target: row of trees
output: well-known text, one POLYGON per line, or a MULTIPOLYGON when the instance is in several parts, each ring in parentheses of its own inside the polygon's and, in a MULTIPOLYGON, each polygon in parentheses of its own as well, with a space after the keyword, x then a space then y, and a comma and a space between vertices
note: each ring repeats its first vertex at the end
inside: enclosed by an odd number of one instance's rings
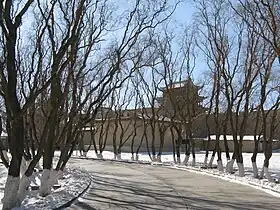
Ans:
POLYGON ((275 130, 279 123, 279 102, 280 97, 279 80, 279 39, 279 1, 241 1, 235 2, 215 1, 214 5, 208 1, 197 1, 196 5, 199 11, 197 18, 202 27, 198 30, 205 41, 200 44, 200 49, 204 52, 208 66, 211 71, 210 73, 213 79, 211 96, 209 114, 213 111, 215 118, 216 149, 213 155, 217 152, 219 169, 223 170, 221 159, 221 150, 219 146, 219 137, 223 132, 225 135, 228 125, 232 132, 234 144, 234 153, 226 167, 227 172, 232 172, 234 160, 237 161, 240 176, 244 176, 244 170, 242 152, 242 141, 249 123, 248 118, 251 113, 256 115, 254 132, 255 140, 255 150, 252 161, 255 176, 258 176, 256 165, 256 157, 258 150, 259 139, 258 136, 262 135, 264 140, 264 151, 265 157, 264 166, 264 170, 268 179, 271 180, 268 170, 269 160, 272 154, 272 141, 275 135, 275 130), (225 104, 225 119, 221 118, 219 114, 222 108, 221 104, 225 104))
MULTIPOLYGON (((252 0, 235 2, 218 0, 193 0, 196 11, 193 23, 181 32, 170 19, 180 1, 157 1, 139 0, 131 1, 129 8, 123 8, 116 1, 89 1, 81 0, 44 2, 32 0, 24 1, 2 1, 0 5, 1 48, 0 91, 4 108, 3 124, 7 131, 10 151, 12 159, 8 159, 5 151, 1 149, 1 158, 8 169, 8 173, 3 202, 3 209, 10 209, 20 204, 29 185, 29 179, 40 159, 43 158, 43 172, 39 195, 46 196, 63 171, 77 144, 81 142, 85 127, 91 129, 92 145, 100 158, 106 146, 109 129, 108 118, 113 118, 113 146, 116 158, 120 158, 121 149, 127 141, 132 141, 141 127, 141 142, 135 151, 132 143, 132 157, 136 152, 136 160, 141 144, 145 142, 152 160, 156 160, 156 130, 160 131, 159 161, 166 137, 171 138, 175 163, 181 163, 180 150, 185 139, 186 159, 182 162, 187 163, 191 152, 195 163, 195 142, 192 135, 197 128, 196 120, 205 115, 208 134, 215 133, 217 141, 209 166, 217 153, 219 170, 223 170, 222 155, 219 137, 229 132, 234 136, 234 153, 231 158, 225 142, 226 152, 229 161, 226 166, 227 172, 232 172, 234 161, 238 164, 240 176, 244 176, 244 170, 242 152, 242 140, 247 131, 249 116, 256 115, 255 126, 255 150, 252 160, 255 176, 257 176, 256 159, 260 140, 259 136, 263 134, 265 155, 264 170, 270 180, 268 170, 269 160, 272 154, 272 143, 276 128, 279 124, 279 56, 279 1, 266 1, 252 0), (128 135, 128 128, 122 123, 123 111, 128 108, 133 109, 134 115, 143 119, 141 124, 136 124, 136 119, 127 122, 135 127, 128 135), (179 95, 174 91, 177 81, 186 80, 185 87, 179 95), (197 92, 209 97, 205 101, 206 110, 200 106, 201 100, 197 92), (60 156, 54 167, 54 151, 59 146, 60 156), (104 112, 101 118, 97 116, 104 105, 114 113, 104 112), (96 139, 94 127, 98 124, 101 128, 100 137, 96 139), (206 71, 202 78, 198 77, 196 73, 202 69, 206 71), (196 79, 199 85, 204 88, 200 89, 191 82, 196 79), (210 116, 214 116, 214 130, 211 125, 210 116), (117 142, 117 130, 122 130, 120 136, 117 142), (172 133, 170 137, 165 135, 168 129, 172 133), (165 97, 158 98, 163 90, 165 97), (201 60, 207 65, 198 65, 201 60)), ((206 151, 205 165, 209 161, 206 151)))
POLYGON ((114 91, 122 86, 124 82, 134 74, 141 65, 151 62, 147 59, 142 59, 145 55, 149 37, 156 32, 158 27, 170 19, 180 1, 176 1, 171 4, 167 1, 157 1, 139 0, 131 1, 126 8, 120 7, 121 3, 114 1, 89 1, 81 0, 64 1, 58 0, 52 1, 29 0, 25 1, 0 1, 1 51, 0 75, 1 87, 0 92, 4 106, 5 118, 5 126, 8 136, 9 148, 11 155, 11 160, 6 159, 5 152, 1 151, 1 157, 9 171, 4 192, 3 209, 9 209, 19 206, 30 183, 29 179, 39 161, 43 156, 43 172, 40 189, 40 196, 48 195, 59 174, 64 168, 80 138, 83 127, 94 119, 98 108, 114 91), (54 150, 58 144, 61 151, 59 159, 52 171, 53 165, 54 150), (25 169, 20 177, 21 168, 25 169), (28 164, 24 167, 20 167, 24 165, 26 160, 28 164))
MULTIPOLYGON (((160 123, 159 117, 170 119, 169 127, 173 128, 171 133, 177 133, 173 141, 174 161, 180 164, 180 149, 183 138, 187 140, 186 147, 186 163, 190 154, 190 148, 194 148, 192 134, 198 128, 194 121, 203 116, 203 109, 197 112, 193 107, 200 100, 192 99, 195 95, 188 85, 182 98, 174 97, 175 93, 171 87, 178 81, 193 77, 198 66, 196 61, 202 58, 206 63, 204 76, 200 81, 200 85, 204 87, 202 91, 207 97, 206 125, 210 141, 210 134, 214 133, 216 137, 216 145, 209 163, 210 167, 216 154, 218 158, 218 168, 223 172, 222 153, 219 136, 223 136, 226 156, 228 160, 226 171, 232 173, 235 160, 239 169, 239 175, 244 177, 244 171, 242 151, 244 135, 249 132, 254 135, 254 152, 252 156, 252 164, 255 177, 262 177, 264 172, 269 181, 273 181, 268 171, 269 161, 272 155, 272 146, 273 140, 277 135, 276 131, 279 126, 279 112, 280 100, 279 77, 280 73, 279 64, 279 1, 240 1, 236 2, 215 0, 209 1, 199 0, 193 2, 197 10, 194 16, 196 27, 189 26, 180 38, 173 32, 163 28, 161 33, 151 39, 149 48, 151 52, 150 57, 153 61, 150 66, 142 66, 141 71, 126 84, 130 89, 130 94, 123 88, 118 94, 124 93, 127 98, 118 98, 119 103, 112 101, 119 108, 112 108, 118 112, 117 116, 121 116, 122 110, 126 109, 128 105, 135 108, 143 108, 140 112, 147 117, 152 136, 151 140, 152 160, 156 154, 154 144, 156 123, 160 123), (259 145, 262 140, 265 158, 262 172, 259 176, 256 161, 259 145), (232 134, 234 145, 234 153, 230 158, 226 134, 232 134), (166 88, 165 102, 157 100, 162 86, 166 88), (214 123, 210 120, 214 115, 214 123), (145 112, 149 107, 149 113, 145 112), (180 121, 179 125, 174 123, 180 121), (177 153, 177 160, 174 154, 177 153)), ((206 150, 205 165, 207 165, 209 152, 206 150)), ((161 123, 163 131, 167 129, 165 123, 161 123)), ((119 153, 115 146, 115 155, 119 153)), ((164 138, 164 132, 160 132, 164 138)))
MULTIPOLYGON (((151 146, 148 151, 152 160, 156 160, 155 138, 157 130, 160 135, 159 158, 163 147, 166 130, 171 129, 173 146, 174 162, 181 163, 180 150, 183 139, 186 139, 186 158, 183 162, 187 164, 191 147, 194 161, 195 157, 193 134, 202 125, 195 122, 200 118, 205 118, 210 148, 210 134, 216 134, 216 145, 208 165, 208 152, 207 148, 204 164, 211 167, 215 156, 217 153, 219 170, 224 170, 220 137, 224 138, 225 153, 227 158, 226 171, 232 173, 235 160, 239 169, 239 175, 244 176, 243 156, 242 155, 244 135, 248 134, 254 135, 254 152, 252 156, 252 165, 255 177, 263 177, 264 172, 269 181, 272 181, 268 168, 272 152, 273 139, 279 137, 276 132, 279 127, 279 112, 280 100, 279 77, 280 73, 278 47, 279 3, 275 1, 250 1, 234 3, 230 1, 205 1, 201 0, 194 3, 197 9, 194 18, 197 28, 188 27, 180 38, 172 32, 163 27, 162 33, 154 36, 150 41, 149 52, 150 64, 139 68, 138 74, 130 78, 125 84, 125 88, 120 89, 117 94, 107 101, 107 106, 116 112, 114 116, 105 116, 103 120, 115 118, 115 131, 112 137, 116 138, 118 127, 123 125, 122 113, 129 105, 133 110, 129 113, 142 116, 145 130, 140 132, 146 144, 151 146), (208 96, 205 102, 207 111, 197 105, 201 100, 193 89, 192 79, 198 66, 196 61, 202 57, 207 63, 204 77, 200 81, 200 85, 204 87, 202 93, 208 96), (261 141, 263 141, 263 147, 265 158, 262 173, 258 174, 256 159, 261 141), (180 96, 174 90, 177 81, 185 80, 187 78, 180 96), (230 156, 227 138, 227 134, 233 135, 234 153, 230 156), (158 98, 161 92, 165 93, 164 98, 158 98), (151 141, 146 140, 148 135, 151 141)), ((114 139, 114 151, 116 156, 120 154, 123 143, 131 140, 133 143, 137 132, 137 124, 133 132, 129 130, 133 138, 123 138, 118 150, 114 139)), ((121 128, 121 136, 131 137, 129 135, 125 135, 127 128, 121 128)), ((109 132, 109 123, 104 125, 104 134, 109 132)), ((108 133, 102 138, 108 140, 108 133)), ((137 120, 132 118, 131 123, 137 120)))

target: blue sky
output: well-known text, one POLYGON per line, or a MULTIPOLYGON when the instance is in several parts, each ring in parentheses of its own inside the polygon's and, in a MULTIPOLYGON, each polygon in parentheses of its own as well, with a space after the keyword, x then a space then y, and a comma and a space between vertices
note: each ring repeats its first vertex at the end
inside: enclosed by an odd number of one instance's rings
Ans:
MULTIPOLYGON (((192 22, 192 17, 197 10, 196 9, 194 5, 191 0, 186 0, 180 4, 175 12, 174 16, 173 18, 176 23, 177 24, 183 26, 181 27, 186 27, 186 26, 191 24, 192 22)), ((204 59, 202 54, 200 52, 199 56, 201 57, 197 58, 196 65, 194 72, 194 76, 193 74, 195 80, 200 80, 202 76, 202 72, 204 71, 206 67, 204 59)), ((174 2, 177 0, 173 0, 174 2)))

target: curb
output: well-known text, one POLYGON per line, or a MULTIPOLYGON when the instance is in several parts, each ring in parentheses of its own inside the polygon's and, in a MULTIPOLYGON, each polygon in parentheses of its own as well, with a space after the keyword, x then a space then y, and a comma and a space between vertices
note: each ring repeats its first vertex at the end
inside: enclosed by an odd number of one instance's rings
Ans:
POLYGON ((229 177, 223 177, 222 175, 214 173, 209 172, 206 170, 188 166, 172 166, 174 167, 169 167, 167 168, 178 170, 185 170, 190 172, 199 173, 205 175, 214 177, 220 179, 225 180, 223 181, 235 182, 235 183, 247 186, 260 190, 268 190, 266 191, 266 192, 270 194, 273 193, 274 193, 274 196, 279 197, 280 197, 280 191, 276 190, 271 187, 263 185, 259 185, 251 181, 248 181, 247 183, 240 180, 229 177), (267 192, 268 191, 272 191, 271 192, 267 192))
POLYGON ((84 195, 91 185, 91 178, 89 174, 87 172, 90 181, 89 182, 89 183, 85 189, 75 197, 73 198, 69 201, 62 205, 58 207, 53 209, 54 210, 59 210, 69 207, 79 198, 84 195))
POLYGON ((71 159, 81 159, 98 161, 111 162, 123 163, 134 164, 140 164, 151 165, 151 162, 147 161, 139 161, 127 160, 123 160, 107 159, 96 158, 82 157, 71 157, 71 159))

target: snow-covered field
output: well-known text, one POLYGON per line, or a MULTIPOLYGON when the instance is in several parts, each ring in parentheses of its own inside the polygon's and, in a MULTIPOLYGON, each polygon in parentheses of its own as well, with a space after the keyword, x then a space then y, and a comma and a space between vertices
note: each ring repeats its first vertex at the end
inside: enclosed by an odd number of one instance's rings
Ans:
MULTIPOLYGON (((280 152, 274 152, 270 160, 269 166, 269 170, 275 174, 276 175, 277 173, 280 177, 280 152)), ((244 166, 246 170, 248 170, 252 169, 252 165, 251 160, 252 153, 243 153, 244 166)), ((173 154, 171 153, 164 153, 161 157, 162 162, 167 163, 172 163, 173 161, 173 154)), ((196 161, 198 164, 204 162, 205 155, 205 151, 199 151, 197 152, 196 153, 196 161)), ((257 166, 261 169, 264 159, 264 154, 260 152, 257 156, 257 166)), ((114 159, 114 153, 109 151, 105 151, 102 153, 104 159, 114 159)), ((139 160, 142 161, 151 161, 149 155, 146 153, 139 153, 139 160)), ((121 155, 121 159, 124 160, 131 160, 131 153, 122 153, 121 155)), ((93 150, 90 150, 87 154, 87 158, 98 158, 93 150)), ((224 153, 223 152, 222 160, 224 165, 228 162, 227 161, 224 153)), ((72 156, 75 157, 80 157, 79 153, 74 152, 72 156)), ((181 154, 181 160, 184 160, 185 156, 185 154, 181 154)), ((189 163, 193 162, 192 161, 192 158, 190 155, 189 163)), ((211 157, 211 152, 209 152, 209 160, 211 157)), ((215 160, 213 163, 216 164, 215 160)), ((229 154, 232 156, 232 153, 229 154)))
MULTIPOLYGON (((244 153, 243 156, 245 173, 245 177, 239 177, 237 171, 235 174, 231 174, 224 172, 219 172, 218 169, 206 169, 200 168, 203 164, 205 156, 205 151, 201 151, 196 153, 196 166, 194 167, 190 166, 192 162, 192 158, 190 156, 188 166, 178 165, 173 164, 173 153, 163 153, 161 159, 163 164, 168 164, 168 167, 176 168, 182 170, 189 170, 213 176, 229 181, 237 182, 238 183, 252 186, 256 188, 264 190, 269 193, 279 196, 280 194, 280 184, 277 184, 276 182, 280 181, 280 155, 279 151, 275 151, 270 159, 269 170, 273 179, 274 179, 275 183, 271 183, 266 178, 262 179, 258 179, 253 177, 253 172, 251 160, 252 153, 244 153)), ((263 165, 264 157, 264 153, 259 153, 257 157, 257 165, 260 174, 263 165)), ((145 153, 141 153, 139 156, 139 161, 151 162, 149 155, 145 153)), ((104 151, 103 154, 103 159, 114 159, 114 152, 104 151)), ((121 160, 126 161, 131 161, 131 153, 121 153, 121 160)), ((87 158, 97 158, 95 152, 90 150, 87 154, 87 158)), ((227 161, 224 153, 222 159, 224 167, 227 161)), ((76 152, 74 152, 73 157, 80 157, 80 155, 76 152)), ((181 160, 184 160, 185 156, 183 153, 181 156, 181 160)), ((238 169, 237 165, 234 165, 234 169, 237 170, 238 169)), ((211 157, 211 152, 209 155, 209 160, 211 157)), ((213 164, 218 164, 214 160, 213 164)), ((152 164, 157 164, 156 162, 152 164)))
MULTIPOLYGON (((61 187, 57 189, 52 189, 52 193, 46 197, 42 197, 38 195, 38 190, 32 190, 28 191, 28 193, 26 197, 23 201, 20 209, 29 210, 46 210, 53 209, 65 204, 76 197, 85 190, 90 183, 90 179, 88 175, 84 170, 75 168, 67 168, 63 176, 63 179, 58 179, 58 183, 61 187)), ((7 169, 0 163, 0 199, 4 198, 3 197, 4 185, 5 185, 7 173, 7 169)), ((40 186, 40 181, 41 173, 34 173, 34 175, 31 179, 31 186, 40 186)), ((2 209, 2 204, 0 201, 0 209, 2 209)))

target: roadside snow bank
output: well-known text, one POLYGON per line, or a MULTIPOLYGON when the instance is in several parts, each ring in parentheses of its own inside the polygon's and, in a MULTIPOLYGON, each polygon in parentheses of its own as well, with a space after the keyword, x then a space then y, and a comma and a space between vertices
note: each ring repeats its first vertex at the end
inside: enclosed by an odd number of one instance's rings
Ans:
MULTIPOLYGON (((38 190, 28 190, 25 198, 22 203, 20 208, 15 208, 12 210, 46 210, 55 209, 62 206, 69 204, 82 194, 89 186, 91 182, 90 176, 84 169, 76 168, 71 167, 66 170, 62 178, 58 180, 57 189, 52 189, 51 194, 45 197, 39 196, 38 190)), ((7 175, 7 169, 0 163, 0 189, 4 189, 5 184, 7 175)), ((31 186, 40 186, 40 179, 41 173, 33 173, 31 180, 31 186)), ((4 190, 0 190, 0 209, 2 209, 2 205, 1 200, 3 197, 4 190)))
POLYGON ((91 182, 88 174, 86 171, 76 168, 68 168, 63 178, 58 181, 61 187, 57 189, 52 189, 52 193, 46 197, 42 197, 38 195, 38 190, 34 191, 30 191, 30 194, 28 194, 21 204, 21 208, 25 210, 46 210, 55 209, 67 204, 71 202, 81 195, 89 186, 91 182))
POLYGON ((248 174, 246 176, 242 177, 238 176, 238 175, 221 172, 216 169, 204 169, 196 167, 186 166, 175 165, 173 166, 168 166, 166 167, 173 168, 198 173, 206 175, 208 175, 228 181, 248 186, 252 187, 256 189, 261 190, 267 193, 277 197, 280 197, 280 185, 275 183, 269 182, 265 179, 258 179, 248 174))

